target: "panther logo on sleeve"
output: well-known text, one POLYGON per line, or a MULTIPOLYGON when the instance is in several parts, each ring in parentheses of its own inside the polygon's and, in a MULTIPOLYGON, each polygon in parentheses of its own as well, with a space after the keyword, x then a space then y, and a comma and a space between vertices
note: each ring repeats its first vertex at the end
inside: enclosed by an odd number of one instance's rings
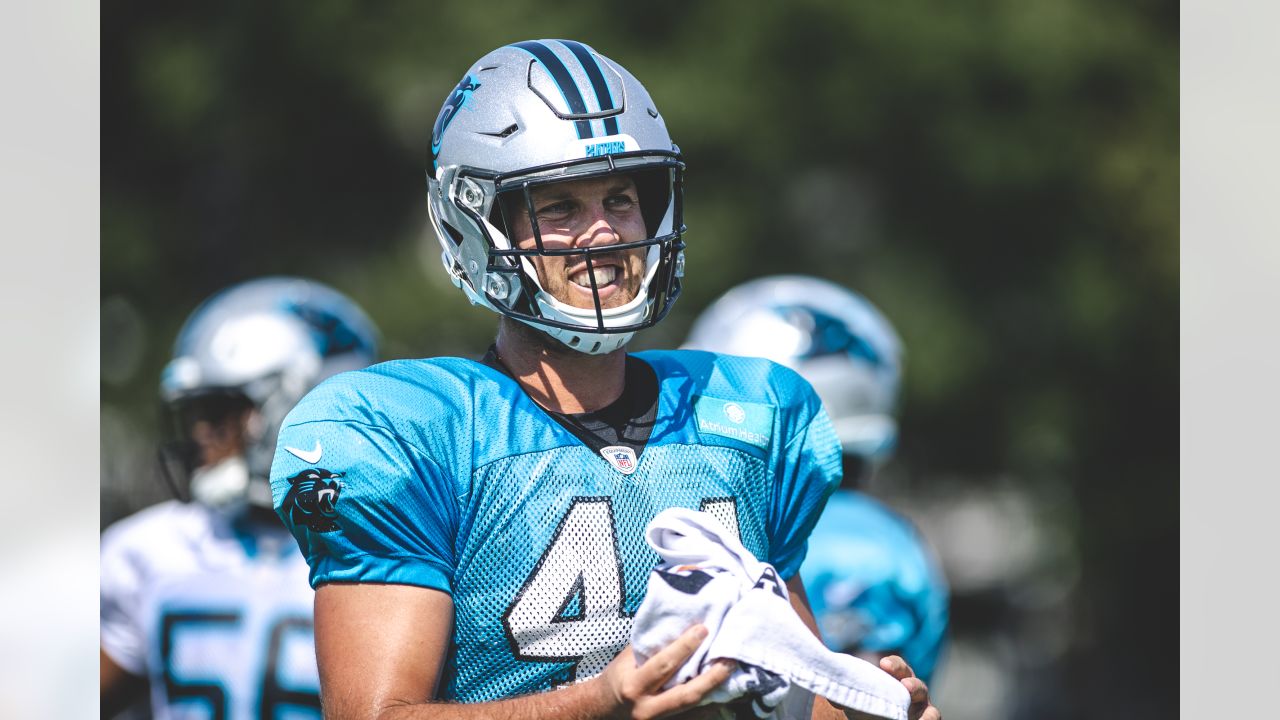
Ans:
POLYGON ((340 483, 336 480, 344 475, 319 468, 309 468, 288 479, 290 486, 282 505, 287 510, 290 523, 305 526, 316 532, 330 532, 338 529, 336 504, 340 493, 340 483))

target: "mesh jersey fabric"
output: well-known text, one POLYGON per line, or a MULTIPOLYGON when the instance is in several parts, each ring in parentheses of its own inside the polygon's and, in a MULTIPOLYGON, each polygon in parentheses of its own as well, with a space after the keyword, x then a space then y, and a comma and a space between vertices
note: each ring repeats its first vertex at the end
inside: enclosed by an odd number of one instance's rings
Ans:
POLYGON ((790 578, 798 572, 810 530, 840 478, 840 446, 817 397, 797 373, 768 361, 691 351, 647 351, 635 355, 652 367, 659 381, 659 405, 653 431, 631 474, 620 472, 532 402, 515 381, 492 368, 459 357, 393 361, 333 377, 312 391, 291 413, 282 427, 272 472, 274 502, 310 562, 312 585, 334 581, 395 582, 451 592, 455 608, 454 644, 439 695, 446 699, 475 703, 540 690, 596 675, 628 641, 632 616, 643 598, 649 571, 659 560, 643 539, 644 526, 661 510, 675 506, 708 510, 738 531, 746 547, 790 578))
POLYGON ((800 572, 826 645, 837 651, 860 650, 901 654, 917 675, 928 683, 944 645, 949 613, 949 587, 933 553, 915 527, 904 517, 863 492, 839 489, 830 499, 810 538, 810 550, 800 572))
POLYGON ((236 527, 219 514, 199 504, 170 501, 147 508, 108 527, 101 540, 101 640, 103 651, 125 670, 149 680, 154 718, 217 717, 246 720, 262 717, 318 718, 320 713, 312 621, 313 591, 307 583, 307 565, 284 528, 236 527))

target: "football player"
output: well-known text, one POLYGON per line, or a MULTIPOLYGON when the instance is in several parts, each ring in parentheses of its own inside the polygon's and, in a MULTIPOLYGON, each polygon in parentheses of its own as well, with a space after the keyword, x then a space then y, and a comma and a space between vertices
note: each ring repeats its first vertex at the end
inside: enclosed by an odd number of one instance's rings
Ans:
MULTIPOLYGON (((540 39, 500 47, 475 61, 446 99, 433 128, 427 203, 447 274, 470 301, 499 314, 496 340, 483 360, 444 358, 396 361, 340 377, 310 393, 285 420, 271 476, 276 502, 311 565, 316 592, 316 642, 326 714, 336 717, 652 717, 695 707, 732 669, 720 662, 689 682, 663 691, 666 679, 696 649, 707 629, 697 625, 640 666, 629 648, 630 627, 656 556, 643 540, 644 526, 671 505, 708 510, 739 531, 745 545, 789 580, 797 611, 810 618, 797 574, 810 530, 839 472, 839 444, 815 394, 795 373, 765 361, 682 351, 626 353, 632 335, 664 319, 680 292, 684 270, 683 161, 647 88, 621 66, 580 42, 540 39), (323 447, 323 459, 289 449, 323 447), (316 477, 342 480, 315 490, 316 477)), ((916 714, 931 712, 925 687, 897 657, 887 664, 917 701, 916 714)))
MULTIPOLYGON (((152 713, 157 718, 196 716, 218 718, 320 717, 312 624, 313 593, 307 581, 307 566, 290 535, 273 512, 268 476, 279 426, 286 413, 306 391, 334 373, 366 366, 376 358, 377 330, 360 308, 338 292, 313 280, 272 276, 245 282, 216 293, 197 308, 182 327, 159 385, 174 437, 162 450, 163 466, 180 498, 149 507, 110 526, 101 538, 101 694, 103 718, 133 703, 149 683, 152 713)), ((302 456, 320 458, 319 445, 293 449, 302 456)))
POLYGON ((931 548, 907 519, 862 491, 873 472, 889 458, 896 446, 897 428, 895 416, 901 372, 901 342, 888 320, 864 297, 828 281, 806 276, 776 276, 749 281, 730 290, 708 307, 695 322, 684 347, 771 359, 794 369, 814 386, 832 422, 843 452, 843 478, 810 536, 809 551, 800 571, 825 642, 833 649, 872 658, 900 654, 926 683, 931 677, 944 644, 948 619, 948 585, 931 548))

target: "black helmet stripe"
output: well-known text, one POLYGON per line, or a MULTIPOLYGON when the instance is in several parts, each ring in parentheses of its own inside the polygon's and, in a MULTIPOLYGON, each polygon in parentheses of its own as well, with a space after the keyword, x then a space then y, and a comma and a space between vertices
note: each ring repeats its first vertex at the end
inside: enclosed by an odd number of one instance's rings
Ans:
MULTIPOLYGON (((545 67, 559 87, 573 114, 582 115, 589 113, 580 91, 566 67, 550 48, 537 41, 525 41, 512 45, 530 53, 545 67)), ((576 120, 575 124, 579 140, 594 137, 589 120, 576 120)))
MULTIPOLYGON (((596 59, 588 49, 579 42, 568 40, 558 40, 567 47, 579 61, 591 82, 597 101, 598 106, 602 112, 615 109, 611 93, 603 73, 596 59)), ((619 131, 617 119, 615 115, 604 120, 604 129, 605 135, 617 135, 619 131)))

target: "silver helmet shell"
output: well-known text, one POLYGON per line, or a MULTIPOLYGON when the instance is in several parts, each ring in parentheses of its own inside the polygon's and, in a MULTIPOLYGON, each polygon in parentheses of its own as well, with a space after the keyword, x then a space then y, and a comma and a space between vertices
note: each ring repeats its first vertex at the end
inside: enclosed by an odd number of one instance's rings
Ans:
POLYGON ((433 127, 431 167, 428 173, 429 217, 442 249, 442 261, 452 280, 472 302, 535 327, 576 350, 592 354, 607 353, 624 345, 635 332, 662 320, 679 294, 683 270, 682 161, 647 90, 630 72, 582 43, 565 40, 536 40, 500 47, 477 60, 446 100, 433 127), (530 189, 543 184, 629 172, 637 179, 648 235, 644 241, 596 248, 546 249, 533 223, 537 248, 515 248, 505 229, 504 213, 508 207, 531 211, 530 189), (645 270, 637 297, 621 307, 602 309, 593 280, 594 308, 578 308, 559 301, 543 288, 532 260, 536 255, 585 255, 588 265, 601 253, 644 247, 645 270), (515 202, 498 202, 510 192, 515 202))
POLYGON ((255 279, 225 288, 203 302, 186 320, 174 343, 173 356, 162 372, 160 387, 161 399, 175 412, 185 404, 213 396, 241 398, 255 410, 245 438, 244 469, 238 473, 222 471, 192 476, 191 496, 208 504, 233 507, 246 503, 270 507, 269 473, 279 428, 285 416, 310 389, 337 372, 362 368, 376 360, 379 334, 374 324, 355 303, 337 291, 317 281, 279 276, 255 279))
POLYGON ((762 278, 734 287, 709 306, 696 320, 684 347, 737 355, 763 357, 793 368, 814 387, 833 423, 845 453, 857 455, 876 465, 889 457, 897 444, 896 410, 902 370, 902 343, 890 323, 876 307, 859 294, 825 280, 806 276, 788 275, 762 278))

